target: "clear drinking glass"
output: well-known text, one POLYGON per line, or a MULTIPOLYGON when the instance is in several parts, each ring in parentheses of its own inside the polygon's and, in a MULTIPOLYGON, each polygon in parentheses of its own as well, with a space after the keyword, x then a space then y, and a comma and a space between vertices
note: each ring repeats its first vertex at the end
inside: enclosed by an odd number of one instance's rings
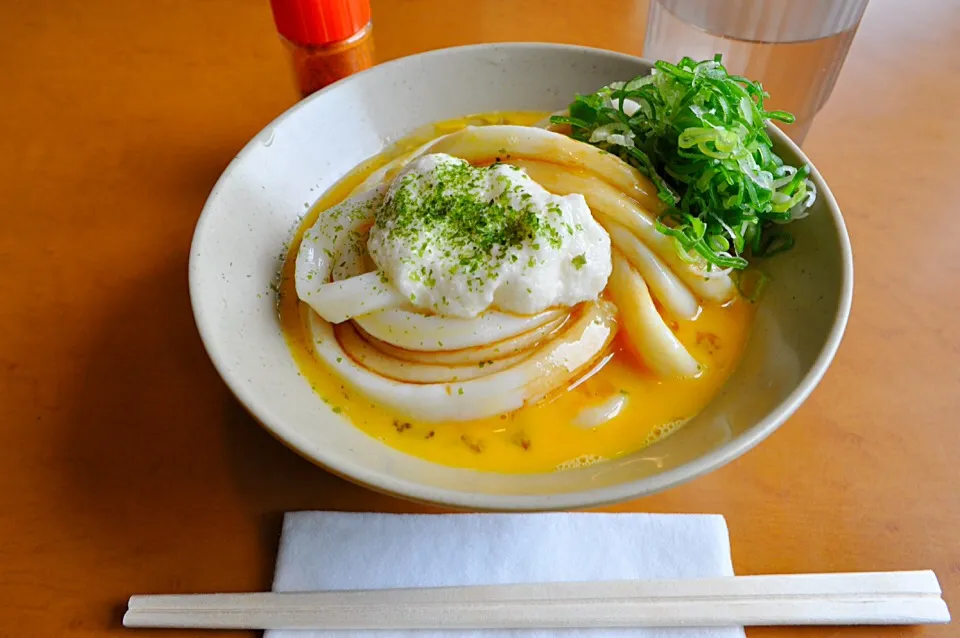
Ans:
POLYGON ((777 123, 798 144, 802 144, 816 115, 830 95, 869 0, 651 0, 643 56, 649 59, 675 62, 686 56, 702 61, 722 53, 722 62, 729 71, 761 82, 771 97, 765 104, 769 110, 784 110, 795 114, 796 122, 789 125, 777 123))

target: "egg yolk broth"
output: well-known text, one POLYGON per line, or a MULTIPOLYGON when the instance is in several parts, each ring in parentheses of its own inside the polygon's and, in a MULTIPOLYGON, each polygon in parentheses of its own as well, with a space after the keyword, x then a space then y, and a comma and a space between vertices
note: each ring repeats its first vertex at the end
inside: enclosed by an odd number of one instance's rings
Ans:
POLYGON ((303 234, 324 211, 346 199, 352 190, 379 167, 437 137, 471 126, 502 124, 532 126, 549 114, 540 112, 495 112, 435 123, 395 143, 388 150, 357 167, 322 196, 302 219, 285 259, 280 279, 279 314, 285 338, 301 373, 322 400, 366 434, 402 452, 442 465, 502 473, 542 473, 584 466, 634 453, 671 434, 703 409, 719 391, 735 367, 747 340, 754 313, 754 304, 739 296, 724 304, 702 302, 701 311, 694 320, 672 320, 668 322, 675 335, 701 365, 702 372, 695 378, 659 378, 653 375, 634 354, 622 334, 615 339, 607 354, 567 387, 512 413, 473 421, 441 423, 419 423, 379 406, 345 383, 334 371, 313 356, 308 317, 312 310, 298 299, 295 287, 295 262, 303 234), (576 416, 590 408, 610 403, 612 396, 620 408, 616 416, 595 427, 576 425, 576 416))

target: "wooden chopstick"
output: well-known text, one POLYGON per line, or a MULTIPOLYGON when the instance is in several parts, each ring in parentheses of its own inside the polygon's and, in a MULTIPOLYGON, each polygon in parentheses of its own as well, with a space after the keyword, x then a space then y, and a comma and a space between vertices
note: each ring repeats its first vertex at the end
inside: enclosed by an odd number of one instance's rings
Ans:
POLYGON ((900 625, 950 622, 950 615, 933 571, 891 572, 752 576, 688 580, 590 582, 319 592, 131 596, 123 622, 126 627, 352 630, 397 629, 498 629, 796 625, 900 625))

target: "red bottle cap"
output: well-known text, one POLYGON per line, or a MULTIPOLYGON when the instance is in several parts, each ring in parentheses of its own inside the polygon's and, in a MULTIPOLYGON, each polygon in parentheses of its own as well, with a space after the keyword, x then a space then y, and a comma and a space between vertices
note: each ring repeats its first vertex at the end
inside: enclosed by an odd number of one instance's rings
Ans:
POLYGON ((357 33, 369 23, 371 18, 370 0, 271 0, 275 24, 280 35, 298 45, 321 45, 348 39, 357 33))

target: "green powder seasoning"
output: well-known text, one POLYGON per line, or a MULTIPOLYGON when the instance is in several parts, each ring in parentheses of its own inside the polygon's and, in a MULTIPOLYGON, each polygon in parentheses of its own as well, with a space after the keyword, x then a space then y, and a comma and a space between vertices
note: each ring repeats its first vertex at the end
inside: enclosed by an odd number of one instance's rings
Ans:
MULTIPOLYGON (((535 251, 547 244, 558 250, 562 245, 561 233, 573 234, 568 224, 560 225, 561 209, 552 202, 541 208, 524 188, 507 174, 505 170, 520 171, 516 167, 497 164, 476 168, 461 160, 439 162, 430 174, 412 172, 405 174, 376 213, 376 225, 385 231, 385 238, 391 242, 406 244, 421 259, 429 250, 441 253, 452 275, 467 275, 467 284, 471 291, 497 278, 500 262, 517 263, 516 251, 528 243, 535 251)), ((429 284, 436 279, 434 272, 412 272, 411 277, 429 284)), ((537 262, 531 258, 525 265, 532 268, 537 262)))

